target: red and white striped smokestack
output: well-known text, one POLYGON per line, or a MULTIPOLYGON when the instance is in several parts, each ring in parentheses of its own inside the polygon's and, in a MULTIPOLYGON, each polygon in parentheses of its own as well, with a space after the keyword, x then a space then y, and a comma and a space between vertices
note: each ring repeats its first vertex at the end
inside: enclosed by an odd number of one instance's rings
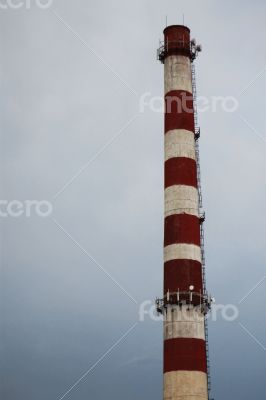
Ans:
POLYGON ((164 42, 158 51, 158 57, 164 64, 165 104, 165 216, 164 233, 164 298, 157 301, 157 309, 164 314, 164 400, 208 400, 208 385, 205 334, 205 315, 209 305, 203 283, 201 241, 201 227, 202 219, 200 215, 196 149, 197 132, 195 132, 195 120, 193 100, 192 63, 199 49, 190 38, 190 29, 180 25, 174 25, 164 28, 164 42))

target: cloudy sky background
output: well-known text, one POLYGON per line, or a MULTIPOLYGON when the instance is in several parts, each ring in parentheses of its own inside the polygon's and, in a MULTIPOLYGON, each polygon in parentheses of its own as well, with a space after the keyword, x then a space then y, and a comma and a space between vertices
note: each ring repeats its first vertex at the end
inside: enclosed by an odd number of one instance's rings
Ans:
POLYGON ((74 400, 125 399, 129 400, 162 399, 162 324, 148 319, 136 325, 140 303, 161 295, 163 273, 163 115, 146 107, 143 113, 138 113, 141 94, 148 92, 153 96, 163 96, 163 67, 155 58, 167 14, 169 24, 182 23, 182 13, 193 34, 203 46, 203 51, 196 63, 198 95, 203 96, 236 96, 239 102, 238 112, 227 113, 222 110, 200 113, 201 137, 200 143, 203 196, 206 213, 206 250, 208 287, 218 304, 237 304, 258 284, 257 288, 239 305, 239 318, 231 323, 220 317, 209 324, 212 385, 214 400, 265 398, 266 338, 265 305, 266 298, 265 243, 266 226, 265 205, 266 136, 264 115, 266 68, 264 45, 266 31, 265 20, 266 4, 262 1, 152 1, 54 0, 52 6, 45 10, 38 8, 33 0, 30 9, 0 9, 2 135, 1 140, 2 200, 47 200, 53 203, 53 213, 49 218, 31 217, 1 218, 2 232, 2 345, 1 367, 3 400, 58 400, 111 348, 111 351, 63 398, 74 400))

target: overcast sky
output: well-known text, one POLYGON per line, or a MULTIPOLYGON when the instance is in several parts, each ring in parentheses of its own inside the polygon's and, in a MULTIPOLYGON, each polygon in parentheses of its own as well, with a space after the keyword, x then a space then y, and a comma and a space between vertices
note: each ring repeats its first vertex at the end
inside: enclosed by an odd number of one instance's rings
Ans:
POLYGON ((32 212, 30 217, 1 217, 2 232, 2 345, 1 365, 3 400, 104 400, 162 400, 162 324, 146 317, 144 322, 139 321, 139 304, 162 294, 163 264, 163 115, 147 106, 140 112, 140 98, 145 92, 152 97, 163 96, 163 67, 156 59, 156 51, 168 14, 168 24, 182 23, 183 15, 193 34, 204 48, 196 62, 198 94, 212 102, 214 96, 234 96, 240 104, 235 112, 225 112, 222 107, 200 113, 201 137, 200 141, 203 197, 206 214, 206 260, 208 289, 215 296, 217 305, 232 304, 239 309, 239 318, 229 323, 218 313, 218 320, 209 322, 212 391, 215 400, 265 399, 266 339, 265 304, 266 300, 265 209, 266 188, 265 181, 266 159, 265 100, 263 91, 266 83, 265 39, 266 31, 265 21, 266 3, 262 1, 166 1, 143 0, 127 1, 53 0, 49 8, 39 7, 50 2, 35 0, 9 3, 1 0, 0 10, 2 135, 1 140, 2 200, 13 201, 45 200, 53 205, 53 211, 46 219, 32 212))

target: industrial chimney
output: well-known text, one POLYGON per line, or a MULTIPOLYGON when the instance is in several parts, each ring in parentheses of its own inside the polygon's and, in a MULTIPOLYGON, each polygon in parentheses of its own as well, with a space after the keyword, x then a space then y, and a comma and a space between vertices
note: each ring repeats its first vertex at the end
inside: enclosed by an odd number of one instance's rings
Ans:
POLYGON ((166 26, 164 33, 164 41, 158 50, 158 58, 164 65, 165 109, 165 130, 164 134, 165 164, 165 176, 164 187, 165 193, 164 248, 164 292, 163 299, 156 299, 157 309, 164 317, 164 400, 208 400, 210 387, 208 359, 208 343, 206 315, 210 308, 212 300, 207 294, 205 282, 204 239, 203 224, 205 216, 202 211, 198 143, 200 132, 197 121, 195 73, 193 62, 201 48, 194 39, 190 40, 190 30, 186 26, 178 25, 166 26))

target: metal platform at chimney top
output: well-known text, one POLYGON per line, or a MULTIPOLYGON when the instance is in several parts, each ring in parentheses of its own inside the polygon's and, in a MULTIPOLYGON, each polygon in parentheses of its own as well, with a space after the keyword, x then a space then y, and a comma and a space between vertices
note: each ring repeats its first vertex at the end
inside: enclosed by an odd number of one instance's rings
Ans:
POLYGON ((181 55, 188 56, 192 62, 196 59, 198 53, 202 51, 202 49, 201 45, 197 45, 195 40, 190 41, 190 42, 185 40, 181 38, 181 39, 169 41, 169 40, 165 41, 167 42, 159 40, 159 47, 157 50, 157 60, 161 61, 161 63, 164 63, 165 58, 170 55, 177 55, 175 54, 181 55))

